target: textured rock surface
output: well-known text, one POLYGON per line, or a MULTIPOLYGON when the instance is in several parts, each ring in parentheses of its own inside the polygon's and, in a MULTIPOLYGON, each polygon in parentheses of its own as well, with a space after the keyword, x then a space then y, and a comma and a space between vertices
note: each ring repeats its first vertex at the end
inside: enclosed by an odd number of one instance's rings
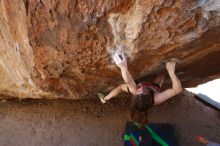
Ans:
MULTIPOLYGON (((219 59, 220 53, 220 3, 216 0, 200 0, 196 1, 188 0, 117 0, 66 0, 0 0, 0 48, 1 52, 0 57, 0 93, 6 97, 33 98, 59 98, 78 99, 94 97, 100 91, 105 92, 122 82, 119 71, 116 66, 112 63, 111 54, 118 49, 122 50, 127 54, 129 62, 129 69, 136 80, 159 72, 163 70, 162 64, 173 57, 178 61, 177 73, 185 87, 193 86, 220 77, 219 59)), ((170 81, 166 80, 165 84, 169 85, 170 81)))

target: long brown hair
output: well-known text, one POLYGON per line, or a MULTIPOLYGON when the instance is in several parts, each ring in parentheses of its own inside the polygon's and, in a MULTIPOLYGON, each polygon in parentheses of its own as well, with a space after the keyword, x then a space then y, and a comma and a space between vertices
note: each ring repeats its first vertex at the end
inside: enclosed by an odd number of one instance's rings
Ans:
POLYGON ((148 122, 148 110, 154 106, 154 92, 151 90, 153 89, 147 88, 148 90, 147 94, 139 94, 132 97, 131 108, 130 116, 132 121, 139 124, 141 126, 139 127, 144 127, 148 122))

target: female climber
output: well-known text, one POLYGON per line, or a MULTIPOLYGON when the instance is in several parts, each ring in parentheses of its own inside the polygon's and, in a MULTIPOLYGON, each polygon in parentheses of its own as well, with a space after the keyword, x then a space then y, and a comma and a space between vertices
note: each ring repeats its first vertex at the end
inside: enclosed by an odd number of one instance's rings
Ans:
POLYGON ((144 111, 153 106, 162 103, 167 100, 176 95, 182 91, 182 88, 181 83, 175 73, 175 64, 177 64, 173 61, 166 63, 166 67, 169 75, 172 81, 172 88, 170 88, 160 93, 160 89, 162 85, 164 79, 164 75, 161 75, 157 76, 153 83, 145 82, 137 84, 139 85, 136 84, 127 68, 127 63, 124 54, 116 53, 115 52, 114 59, 114 60, 116 64, 120 69, 122 74, 122 76, 125 82, 124 84, 121 84, 111 91, 107 96, 99 95, 101 102, 104 103, 110 99, 116 96, 120 93, 124 91, 132 94, 133 96, 134 108, 138 109, 136 110, 144 111))
MULTIPOLYGON (((173 97, 182 91, 182 88, 181 83, 175 73, 175 65, 176 63, 171 61, 171 62, 166 63, 166 68, 171 79, 172 83, 172 87, 160 93, 160 89, 162 85, 164 79, 164 75, 161 75, 157 76, 153 83, 148 82, 144 82, 137 84, 136 84, 129 71, 128 71, 126 59, 123 53, 115 53, 114 58, 113 58, 116 64, 120 69, 125 83, 121 84, 111 91, 108 95, 104 96, 105 95, 101 94, 98 95, 102 103, 106 102, 110 99, 116 96, 120 93, 124 91, 129 93, 132 94, 132 100, 130 116, 132 123, 141 129, 145 128, 147 126, 148 122, 148 118, 147 114, 148 110, 149 109, 156 105, 160 104, 173 97)), ((141 136, 137 137, 137 138, 136 142, 140 142, 144 143, 142 139, 141 141, 141 136)), ((129 134, 125 132, 125 135, 127 135, 127 141, 132 140, 129 135, 129 134)), ((149 131, 149 126, 148 129, 149 131)), ((151 131, 152 133, 152 128, 151 131)), ((126 138, 125 141, 126 143, 126 138)))

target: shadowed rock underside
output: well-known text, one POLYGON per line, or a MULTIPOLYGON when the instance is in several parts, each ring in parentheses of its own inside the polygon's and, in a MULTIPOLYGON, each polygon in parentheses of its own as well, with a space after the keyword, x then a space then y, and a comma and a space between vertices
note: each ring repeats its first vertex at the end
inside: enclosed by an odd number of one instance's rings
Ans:
MULTIPOLYGON (((220 4, 218 0, 135 0, 22 0, 0 0, 0 91, 2 98, 6 97, 31 98, 49 98, 53 99, 58 98, 75 99, 94 98, 98 92, 106 92, 123 82, 118 67, 112 62, 111 55, 118 49, 124 51, 128 59, 128 66, 131 73, 135 79, 151 79, 154 75, 165 71, 164 63, 173 58, 177 63, 177 67, 176 72, 185 88, 197 85, 219 77, 220 75, 220 4)), ((169 86, 171 82, 167 76, 164 85, 169 86)))

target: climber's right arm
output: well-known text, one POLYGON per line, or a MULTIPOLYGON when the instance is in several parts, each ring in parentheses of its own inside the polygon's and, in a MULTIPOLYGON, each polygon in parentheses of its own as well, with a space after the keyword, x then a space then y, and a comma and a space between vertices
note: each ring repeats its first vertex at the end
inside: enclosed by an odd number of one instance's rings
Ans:
POLYGON ((166 65, 166 67, 172 82, 172 88, 170 88, 160 93, 157 93, 154 98, 154 101, 156 105, 157 105, 164 102, 165 101, 173 97, 181 92, 182 92, 182 88, 180 80, 178 78, 175 73, 175 64, 177 63, 173 62, 168 62, 166 65))

